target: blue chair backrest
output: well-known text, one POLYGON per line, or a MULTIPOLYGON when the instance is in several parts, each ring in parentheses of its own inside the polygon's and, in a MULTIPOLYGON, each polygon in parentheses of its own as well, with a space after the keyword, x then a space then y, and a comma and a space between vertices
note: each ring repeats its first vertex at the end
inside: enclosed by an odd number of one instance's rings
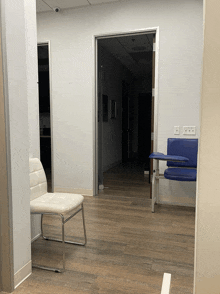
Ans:
POLYGON ((189 159, 189 161, 187 162, 177 162, 167 161, 167 166, 182 167, 192 167, 196 168, 197 166, 197 161, 198 143, 198 139, 184 139, 168 138, 167 147, 167 154, 170 155, 176 155, 185 157, 189 159))

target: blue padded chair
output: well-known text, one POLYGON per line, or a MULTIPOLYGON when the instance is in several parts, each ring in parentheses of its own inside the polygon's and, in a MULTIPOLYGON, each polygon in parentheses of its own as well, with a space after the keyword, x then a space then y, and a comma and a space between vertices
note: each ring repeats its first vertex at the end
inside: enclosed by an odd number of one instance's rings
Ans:
POLYGON ((148 157, 156 160, 156 170, 154 170, 152 182, 152 212, 154 212, 154 207, 155 203, 159 203, 159 179, 164 178, 171 180, 180 181, 196 181, 197 171, 197 161, 198 143, 198 139, 183 139, 169 138, 167 144, 167 155, 162 154, 164 153, 154 152, 148 157), (164 176, 159 176, 159 160, 167 161, 168 168, 164 171, 164 176))

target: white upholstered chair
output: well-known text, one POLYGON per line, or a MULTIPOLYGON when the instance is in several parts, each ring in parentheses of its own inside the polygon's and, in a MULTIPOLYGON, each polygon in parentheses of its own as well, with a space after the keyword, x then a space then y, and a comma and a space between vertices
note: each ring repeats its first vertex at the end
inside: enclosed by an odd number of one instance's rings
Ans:
POLYGON ((30 206, 31 214, 41 214, 41 232, 43 239, 48 240, 62 242, 63 248, 63 269, 53 268, 40 265, 33 264, 33 267, 49 270, 57 272, 63 272, 65 269, 65 243, 85 246, 87 242, 85 224, 83 202, 84 198, 81 194, 58 193, 47 193, 47 182, 45 173, 42 164, 38 158, 29 158, 30 174, 30 206), (80 243, 69 241, 65 241, 64 225, 68 221, 80 211, 82 211, 82 215, 84 234, 84 242, 80 243), (60 216, 62 223, 62 240, 50 238, 45 237, 43 233, 43 214, 52 215, 56 215, 60 216), (68 213, 68 217, 65 217, 68 213))

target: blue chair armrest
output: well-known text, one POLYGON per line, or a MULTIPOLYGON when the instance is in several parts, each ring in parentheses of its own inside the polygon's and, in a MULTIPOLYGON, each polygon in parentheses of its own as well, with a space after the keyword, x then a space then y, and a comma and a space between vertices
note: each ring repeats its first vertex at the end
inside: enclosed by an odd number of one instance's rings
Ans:
POLYGON ((153 152, 149 157, 150 159, 154 159, 168 161, 181 161, 185 162, 189 161, 189 159, 185 157, 173 155, 164 155, 163 153, 157 152, 153 152))

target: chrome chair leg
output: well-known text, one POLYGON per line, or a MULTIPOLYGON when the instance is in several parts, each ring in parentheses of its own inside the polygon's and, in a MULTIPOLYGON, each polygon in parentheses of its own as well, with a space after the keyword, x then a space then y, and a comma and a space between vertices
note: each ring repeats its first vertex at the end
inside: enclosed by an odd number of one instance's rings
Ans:
POLYGON ((156 169, 157 170, 153 171, 152 188, 152 211, 154 214, 155 210, 155 204, 158 204, 159 202, 159 162, 157 159, 156 165, 156 169))
POLYGON ((156 203, 159 203, 159 160, 157 160, 156 163, 156 173, 155 184, 156 184, 155 188, 156 192, 155 190, 156 194, 156 203))
POLYGON ((156 212, 155 211, 155 207, 154 209, 155 203, 155 183, 156 185, 155 180, 155 175, 153 172, 152 185, 152 201, 151 199, 152 203, 152 213, 156 212))
POLYGON ((41 236, 43 236, 43 214, 41 214, 41 236))
MULTIPOLYGON (((81 208, 74 213, 74 214, 67 218, 64 222, 64 224, 79 212, 82 211, 83 228, 84 232, 84 241, 83 243, 70 241, 65 241, 65 243, 70 244, 82 246, 85 246, 87 242, 86 230, 85 226, 84 209, 83 204, 81 204, 81 208)), ((51 238, 47 237, 42 234, 43 239, 51 241, 62 242, 62 240, 60 239, 51 238)))
MULTIPOLYGON (((32 267, 46 270, 58 272, 60 273, 65 271, 65 243, 76 245, 85 246, 87 242, 87 240, 85 224, 84 209, 83 204, 81 204, 81 208, 79 209, 73 214, 65 220, 64 216, 60 214, 59 216, 61 217, 62 223, 62 238, 60 239, 49 238, 44 236, 43 227, 43 218, 44 214, 43 214, 41 214, 41 234, 44 240, 54 241, 63 243, 63 267, 62 269, 49 267, 43 266, 37 264, 33 264, 32 267), (69 241, 65 241, 65 223, 68 221, 80 211, 82 211, 82 216, 84 235, 84 242, 82 243, 69 241)), ((49 213, 45 213, 45 214, 52 215, 56 215, 58 214, 49 213)))
POLYGON ((84 241, 85 239, 84 245, 86 245, 87 241, 86 231, 85 224, 84 209, 83 203, 82 205, 82 216, 83 222, 84 236, 84 241))
POLYGON ((61 271, 65 271, 65 238, 64 223, 65 225, 64 216, 62 215, 60 215, 62 219, 62 236, 63 250, 63 270, 61 271))
MULTIPOLYGON (((48 267, 36 264, 32 264, 32 267, 35 268, 42 269, 50 271, 52 271, 56 272, 61 273, 65 271, 65 233, 64 226, 65 222, 64 217, 65 216, 61 215, 60 216, 62 220, 62 238, 61 242, 63 243, 63 267, 62 269, 58 268, 48 267)), ((41 214, 41 234, 43 237, 43 215, 45 214, 41 214)))

